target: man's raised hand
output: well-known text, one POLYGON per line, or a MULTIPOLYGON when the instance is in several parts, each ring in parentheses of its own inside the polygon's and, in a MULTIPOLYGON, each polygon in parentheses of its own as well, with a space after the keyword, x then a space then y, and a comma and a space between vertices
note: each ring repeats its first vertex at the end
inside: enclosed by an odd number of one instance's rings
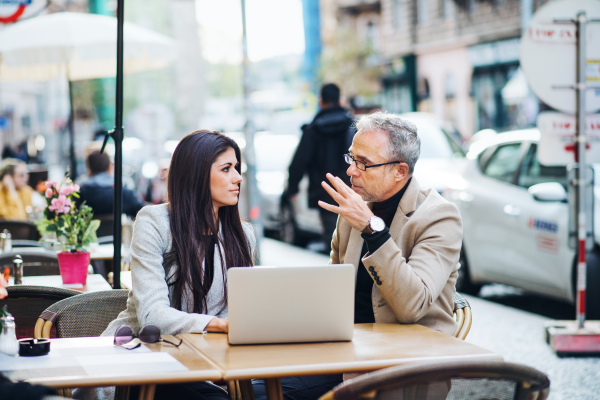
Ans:
POLYGON ((367 225, 370 218, 374 216, 372 212, 361 197, 344 183, 339 177, 335 177, 329 173, 326 176, 332 186, 324 181, 321 183, 323 187, 338 204, 338 206, 332 205, 319 200, 318 205, 326 210, 336 213, 341 216, 356 230, 363 231, 367 225))

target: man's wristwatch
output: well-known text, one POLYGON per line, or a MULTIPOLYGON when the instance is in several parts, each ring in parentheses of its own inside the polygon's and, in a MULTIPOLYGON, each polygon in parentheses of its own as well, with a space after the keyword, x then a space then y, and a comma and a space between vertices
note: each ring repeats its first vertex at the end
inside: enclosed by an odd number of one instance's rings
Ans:
POLYGON ((375 216, 374 216, 369 219, 369 220, 364 232, 372 234, 375 233, 380 232, 384 230, 386 226, 384 221, 379 217, 375 216))

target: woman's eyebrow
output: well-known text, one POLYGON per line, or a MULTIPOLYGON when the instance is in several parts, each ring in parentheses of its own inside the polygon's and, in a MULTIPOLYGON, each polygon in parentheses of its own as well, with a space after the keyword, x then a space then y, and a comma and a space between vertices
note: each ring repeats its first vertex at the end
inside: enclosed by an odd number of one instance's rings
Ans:
POLYGON ((234 164, 230 162, 229 162, 227 162, 222 164, 219 166, 223 166, 227 165, 230 166, 234 164))

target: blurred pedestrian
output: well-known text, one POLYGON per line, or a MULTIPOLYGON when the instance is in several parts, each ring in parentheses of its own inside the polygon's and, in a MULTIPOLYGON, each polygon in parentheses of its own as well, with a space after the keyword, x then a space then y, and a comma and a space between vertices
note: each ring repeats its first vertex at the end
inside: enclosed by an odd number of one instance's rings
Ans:
MULTIPOLYGON (((113 215, 114 183, 114 179, 112 175, 112 166, 109 156, 96 150, 91 152, 88 156, 86 160, 87 171, 89 178, 84 181, 80 184, 80 197, 76 202, 78 208, 84 200, 94 211, 94 216, 109 215, 113 215)), ((133 218, 144 205, 134 192, 126 187, 123 187, 123 197, 122 212, 133 218)))
POLYGON ((293 199, 299 191, 299 184, 303 177, 308 174, 309 179, 308 200, 308 208, 318 208, 324 231, 323 238, 325 245, 325 252, 329 255, 331 239, 337 222, 337 215, 324 210, 318 206, 318 201, 332 202, 332 198, 321 185, 327 172, 343 178, 345 183, 349 186, 349 179, 346 174, 347 165, 344 161, 343 155, 347 152, 355 132, 353 125, 354 121, 350 112, 340 105, 340 90, 338 86, 332 83, 322 85, 320 92, 319 103, 321 109, 310 124, 302 125, 302 136, 289 168, 288 186, 285 194, 293 199))
POLYGON ((27 165, 22 161, 15 159, 5 159, 0 166, 0 218, 4 219, 19 220, 27 220, 28 216, 27 209, 31 210, 33 189, 27 185, 29 176, 27 165))

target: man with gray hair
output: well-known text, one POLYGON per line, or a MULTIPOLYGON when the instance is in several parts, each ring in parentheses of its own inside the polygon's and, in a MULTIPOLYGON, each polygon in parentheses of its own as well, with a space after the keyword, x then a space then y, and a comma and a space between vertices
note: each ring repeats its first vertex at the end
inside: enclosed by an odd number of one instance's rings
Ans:
POLYGON ((423 189, 412 175, 420 153, 420 139, 413 124, 393 114, 378 112, 361 118, 357 124, 357 131, 346 158, 351 184, 350 189, 338 176, 326 175, 330 183, 321 183, 338 205, 319 202, 320 207, 339 215, 337 227, 332 239, 331 263, 351 263, 355 265, 357 274, 355 293, 355 323, 417 323, 450 335, 454 335, 457 325, 453 317, 453 299, 462 239, 462 224, 459 212, 455 206, 445 200, 434 189, 423 189))

